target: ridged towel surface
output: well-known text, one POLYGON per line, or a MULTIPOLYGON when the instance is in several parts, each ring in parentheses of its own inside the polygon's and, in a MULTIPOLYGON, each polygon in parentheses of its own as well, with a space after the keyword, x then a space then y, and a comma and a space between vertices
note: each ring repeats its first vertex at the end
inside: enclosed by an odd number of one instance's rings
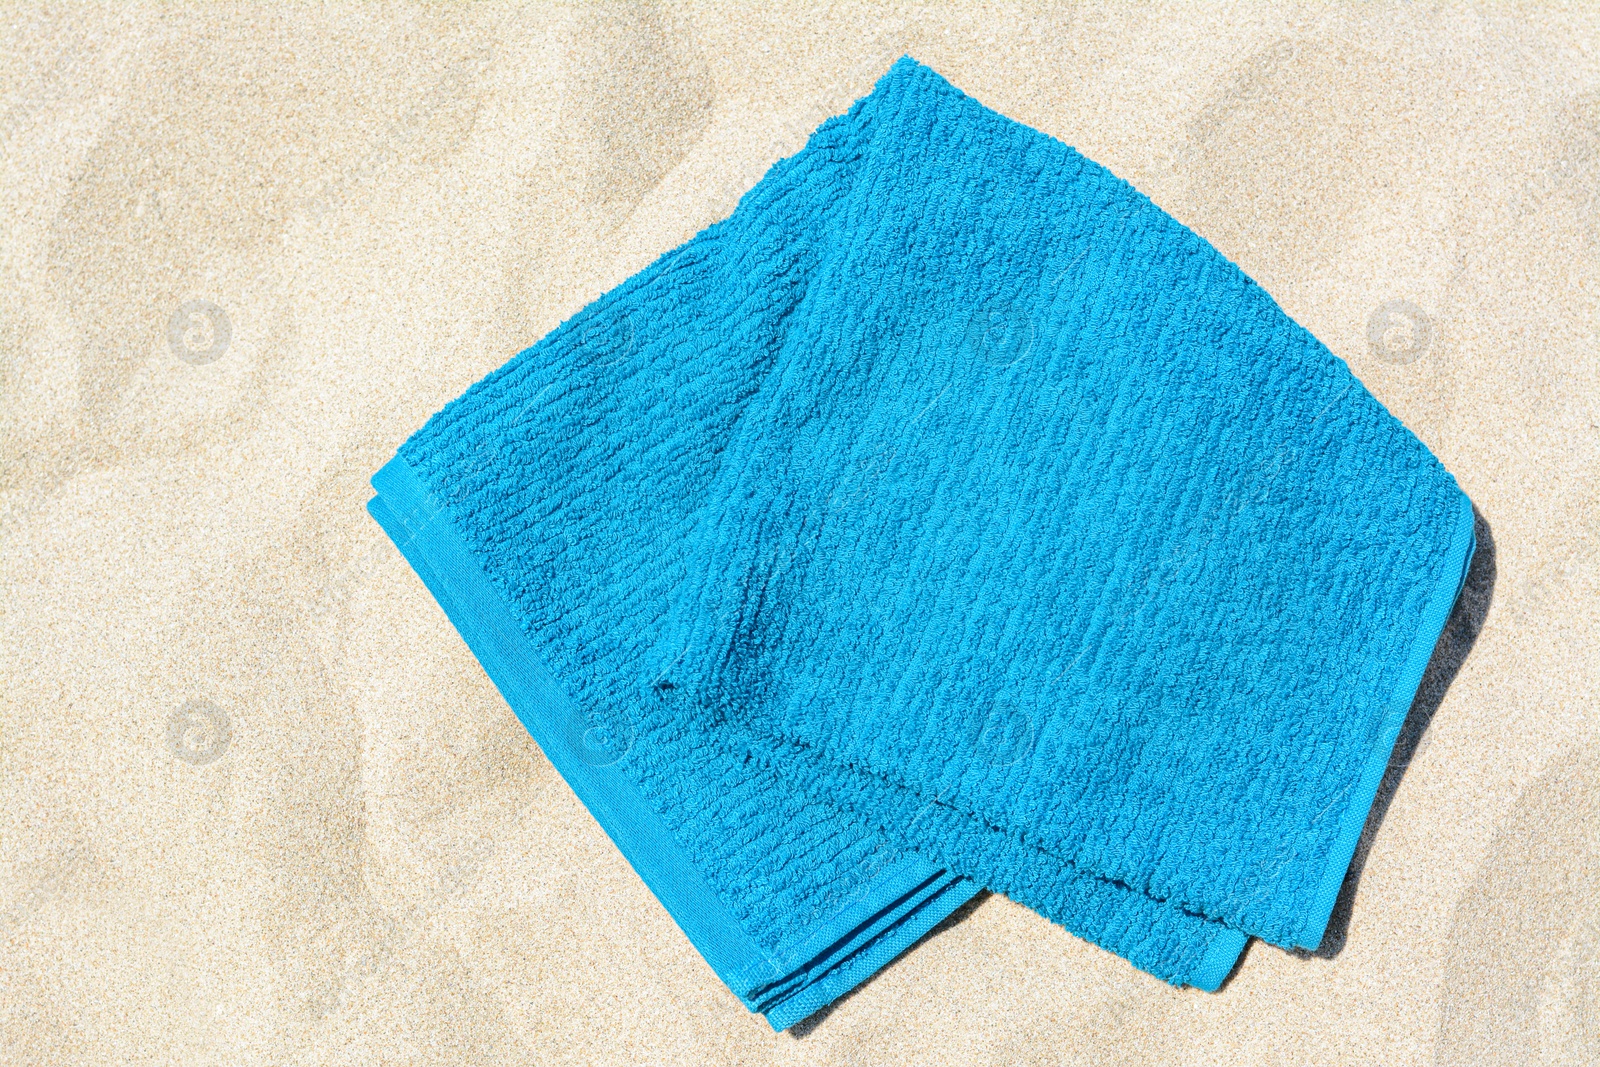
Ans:
POLYGON ((1061 143, 987 110, 908 57, 748 193, 733 213, 588 306, 440 411, 376 477, 373 507, 531 731, 697 946, 744 1002, 783 1027, 849 989, 984 886, 1006 894, 1168 981, 1217 989, 1251 934, 1282 946, 1317 946, 1403 719, 1462 582, 1473 548, 1472 507, 1449 473, 1335 358, 1224 257, 1121 180, 1061 143))

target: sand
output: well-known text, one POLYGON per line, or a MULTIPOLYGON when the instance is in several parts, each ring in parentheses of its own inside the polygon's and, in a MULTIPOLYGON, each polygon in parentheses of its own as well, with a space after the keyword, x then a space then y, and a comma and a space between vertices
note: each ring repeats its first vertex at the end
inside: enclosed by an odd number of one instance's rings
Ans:
POLYGON ((8 7, 0 17, 0 592, 0 1062, 19 1064, 1336 1064, 1570 1064, 1600 1061, 1600 713, 1596 713, 1600 460, 1600 8, 1071 6, 932 7, 181 6, 139 3, 104 7, 8 7), (435 409, 594 297, 731 210, 740 194, 908 51, 996 110, 1063 139, 1129 180, 1232 257, 1333 350, 1451 469, 1480 510, 1480 559, 1401 743, 1326 945, 1298 956, 1256 942, 1220 993, 1173 989, 999 896, 982 897, 855 993, 790 1033, 774 1034, 721 985, 531 742, 406 564, 365 514, 366 478, 435 409))

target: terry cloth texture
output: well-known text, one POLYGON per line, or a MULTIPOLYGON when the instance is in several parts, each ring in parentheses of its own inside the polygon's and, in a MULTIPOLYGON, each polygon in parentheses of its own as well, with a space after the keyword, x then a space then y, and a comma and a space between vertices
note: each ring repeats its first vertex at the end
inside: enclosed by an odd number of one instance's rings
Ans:
POLYGON ((1331 354, 1220 254, 1125 183, 1063 144, 993 113, 906 57, 864 98, 771 170, 730 215, 592 303, 434 416, 375 478, 374 509, 533 735, 714 968, 745 1001, 781 1028, 857 984, 983 885, 1004 893, 1168 981, 1217 989, 1251 934, 1284 946, 1318 945, 1397 734, 1473 554, 1473 509, 1449 473, 1331 354))

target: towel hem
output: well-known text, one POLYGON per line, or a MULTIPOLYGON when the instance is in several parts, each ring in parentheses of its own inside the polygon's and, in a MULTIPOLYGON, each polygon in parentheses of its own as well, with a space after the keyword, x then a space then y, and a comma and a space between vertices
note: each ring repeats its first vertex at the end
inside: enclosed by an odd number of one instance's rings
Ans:
POLYGON ((934 877, 911 902, 895 909, 884 928, 863 945, 807 977, 805 984, 785 999, 761 1009, 774 1031, 781 1031, 809 1017, 884 968, 951 914, 982 891, 982 887, 968 879, 942 873, 934 877))
POLYGON ((1471 500, 1462 492, 1460 509, 1452 539, 1431 597, 1421 616, 1410 652, 1380 728, 1379 736, 1355 786, 1353 798, 1346 808, 1338 835, 1330 847, 1327 866, 1307 915, 1307 922, 1294 942, 1295 947, 1315 950, 1322 942, 1336 902, 1394 748, 1433 653, 1462 590, 1475 549, 1474 516, 1471 500))
POLYGON ((1205 992, 1216 992, 1235 967, 1249 938, 1244 932, 1230 928, 1216 936, 1197 968, 1186 984, 1205 992))

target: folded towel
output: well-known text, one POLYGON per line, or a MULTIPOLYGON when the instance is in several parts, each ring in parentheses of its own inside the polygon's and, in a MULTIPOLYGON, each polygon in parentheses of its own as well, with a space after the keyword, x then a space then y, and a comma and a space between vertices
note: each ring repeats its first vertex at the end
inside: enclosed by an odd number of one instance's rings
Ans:
POLYGON ((987 110, 908 57, 749 192, 731 215, 601 297, 435 415, 376 477, 373 509, 536 739, 719 975, 780 1029, 861 981, 979 889, 997 889, 1166 980, 1217 989, 1251 934, 1288 947, 1318 945, 1397 733, 1465 574, 1473 546, 1471 506, 1446 470, 1332 355, 1221 255, 1122 181, 1062 144, 987 110))
MULTIPOLYGON (((763 1012, 776 1030, 796 1023, 870 976, 982 888, 895 846, 824 801, 806 801, 764 767, 657 722, 643 745, 626 719, 584 711, 542 665, 545 648, 528 636, 513 604, 463 539, 461 523, 399 457, 376 472, 369 510, 414 568, 534 739, 711 966, 749 1009, 763 1012)), ((647 700, 653 684, 638 687, 647 700)))

